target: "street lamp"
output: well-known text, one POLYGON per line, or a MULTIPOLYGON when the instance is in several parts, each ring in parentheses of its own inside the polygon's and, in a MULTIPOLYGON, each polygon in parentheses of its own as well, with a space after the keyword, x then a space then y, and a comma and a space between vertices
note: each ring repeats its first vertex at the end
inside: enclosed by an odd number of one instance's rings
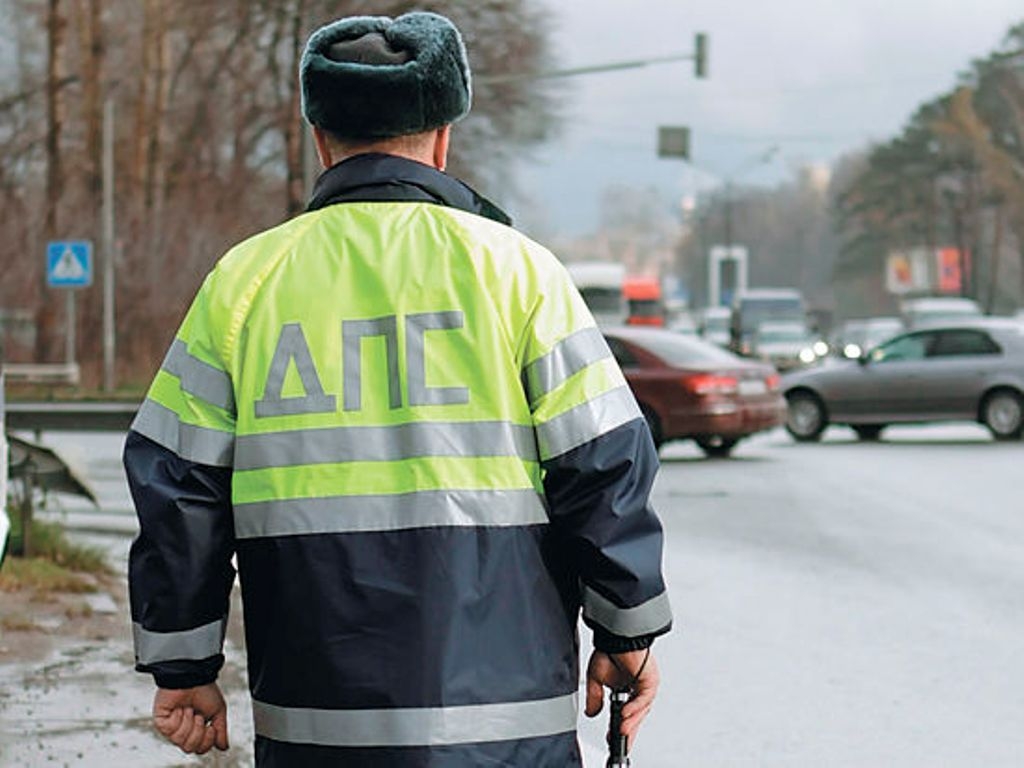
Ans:
POLYGON ((733 264, 735 275, 731 283, 734 289, 745 287, 747 283, 748 267, 748 255, 745 248, 735 247, 733 241, 733 188, 734 182, 756 167, 771 160, 778 151, 778 146, 772 145, 756 155, 746 160, 723 178, 725 191, 724 232, 724 243, 709 248, 707 264, 708 290, 707 300, 710 306, 719 306, 722 302, 722 269, 725 263, 733 264))
POLYGON ((756 155, 747 159, 725 177, 724 183, 725 189, 725 201, 724 244, 730 252, 733 245, 733 196, 734 182, 740 179, 748 173, 761 165, 771 162, 780 149, 777 145, 772 145, 756 155))

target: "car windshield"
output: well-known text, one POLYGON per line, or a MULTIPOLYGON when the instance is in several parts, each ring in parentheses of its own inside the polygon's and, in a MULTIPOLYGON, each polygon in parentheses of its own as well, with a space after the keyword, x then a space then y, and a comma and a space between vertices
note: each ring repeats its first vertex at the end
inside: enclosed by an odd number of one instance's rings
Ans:
POLYGON ((728 366, 736 364, 739 360, 736 356, 718 347, 695 338, 666 333, 662 334, 652 334, 637 338, 632 337, 626 340, 647 350, 671 366, 682 367, 697 365, 719 364, 728 366))
POLYGON ((869 348, 876 346, 898 334, 903 329, 899 324, 892 326, 886 326, 868 327, 862 335, 863 342, 862 346, 869 348))
POLYGON ((894 339, 874 349, 870 355, 872 362, 885 362, 919 360, 926 358, 931 336, 926 334, 912 334, 894 339))
POLYGON ((954 306, 934 309, 915 310, 912 315, 914 322, 932 322, 982 316, 979 310, 969 306, 954 306))
POLYGON ((662 314, 661 303, 658 299, 629 299, 629 306, 630 314, 642 316, 656 316, 662 314))
POLYGON ((606 313, 622 311, 623 306, 623 295, 621 291, 612 288, 590 287, 584 287, 579 290, 587 306, 593 312, 606 313))
POLYGON ((711 332, 728 332, 729 328, 729 318, 726 316, 714 316, 705 318, 704 323, 705 330, 711 332))
POLYGON ((759 329, 757 336, 758 341, 762 343, 787 342, 799 342, 809 340, 809 335, 806 329, 796 326, 790 327, 776 327, 759 329))
POLYGON ((804 313, 802 301, 798 298, 750 298, 741 300, 740 311, 743 330, 749 332, 755 331, 759 325, 768 320, 780 320, 785 321, 803 319, 804 313))

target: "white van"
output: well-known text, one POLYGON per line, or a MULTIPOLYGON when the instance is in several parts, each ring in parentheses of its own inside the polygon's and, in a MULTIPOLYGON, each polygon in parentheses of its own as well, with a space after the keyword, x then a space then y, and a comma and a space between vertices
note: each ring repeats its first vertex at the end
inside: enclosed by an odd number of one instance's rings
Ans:
POLYGON ((568 272, 599 326, 612 326, 624 324, 628 316, 628 306, 624 295, 625 267, 621 264, 606 262, 576 262, 567 265, 568 272))
POLYGON ((946 296, 944 297, 928 297, 904 300, 901 305, 901 313, 908 330, 943 322, 967 320, 984 316, 981 308, 977 302, 968 298, 946 296))
POLYGON ((758 288, 738 291, 733 300, 731 319, 731 336, 730 345, 733 351, 742 355, 749 355, 753 352, 754 337, 759 326, 767 322, 785 322, 806 324, 807 320, 804 301, 800 291, 793 289, 776 289, 758 288))

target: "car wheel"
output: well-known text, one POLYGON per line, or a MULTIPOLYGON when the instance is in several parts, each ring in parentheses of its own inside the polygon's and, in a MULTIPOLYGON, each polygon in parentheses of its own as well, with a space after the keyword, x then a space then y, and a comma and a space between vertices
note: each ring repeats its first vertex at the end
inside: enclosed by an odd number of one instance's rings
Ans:
POLYGON ((824 406, 818 397, 808 392, 797 392, 787 397, 787 414, 786 429, 795 440, 802 442, 819 441, 828 424, 827 417, 824 406))
POLYGON ((696 443, 708 458, 727 458, 738 443, 739 438, 726 438, 719 436, 714 436, 710 437, 701 437, 695 439, 696 443))
POLYGON ((988 395, 982 406, 982 421, 996 440, 1012 440, 1019 439, 1024 428, 1024 407, 1020 395, 1010 390, 998 390, 988 395))
POLYGON ((656 449, 660 449, 664 442, 660 422, 656 413, 650 407, 645 404, 641 404, 640 408, 643 416, 647 423, 656 449))
POLYGON ((878 441, 886 425, 851 425, 859 440, 869 442, 878 441))

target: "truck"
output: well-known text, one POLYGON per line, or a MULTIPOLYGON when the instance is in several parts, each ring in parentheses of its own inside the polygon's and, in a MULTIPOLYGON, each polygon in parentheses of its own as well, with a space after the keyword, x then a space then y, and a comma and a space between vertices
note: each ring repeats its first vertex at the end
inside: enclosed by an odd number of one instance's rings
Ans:
POLYGON ((628 306, 627 324, 634 325, 665 326, 665 307, 663 302, 661 283, 657 277, 626 277, 623 286, 623 290, 628 306))

